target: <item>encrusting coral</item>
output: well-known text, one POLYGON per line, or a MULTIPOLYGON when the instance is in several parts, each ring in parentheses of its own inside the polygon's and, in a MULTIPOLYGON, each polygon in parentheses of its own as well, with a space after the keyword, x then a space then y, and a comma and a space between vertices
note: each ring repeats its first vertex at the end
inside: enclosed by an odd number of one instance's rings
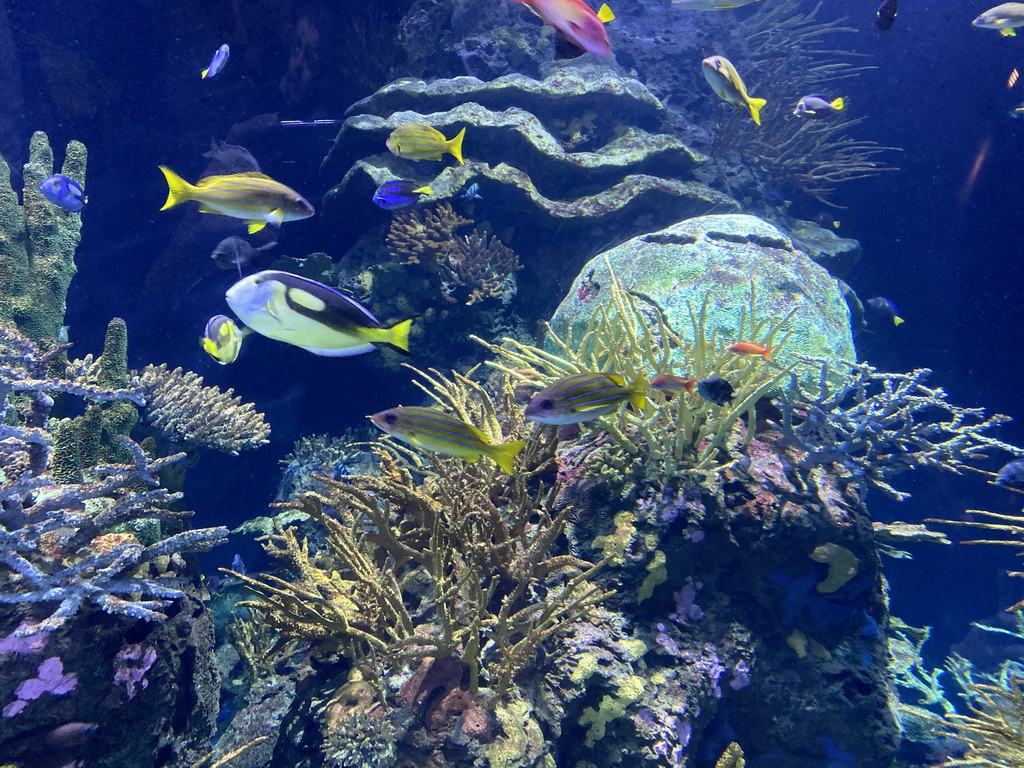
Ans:
POLYGON ((137 376, 138 384, 146 399, 145 418, 170 439, 191 447, 206 447, 234 454, 244 450, 256 448, 268 442, 270 427, 251 403, 245 403, 230 389, 224 392, 215 387, 205 386, 201 376, 178 368, 171 370, 164 364, 158 366, 148 365, 137 376))
POLYGON ((68 347, 56 346, 45 353, 11 327, 0 327, 0 409, 3 415, 3 449, 0 454, 4 482, 0 489, 0 604, 23 605, 31 617, 24 634, 58 629, 90 602, 107 612, 151 621, 165 618, 164 608, 183 595, 183 580, 168 572, 171 561, 185 552, 205 551, 225 540, 227 528, 219 527, 190 530, 162 538, 147 546, 119 527, 140 519, 180 521, 192 514, 169 508, 181 497, 158 486, 157 475, 164 468, 185 458, 183 453, 153 461, 134 443, 123 435, 119 440, 132 459, 128 463, 93 466, 83 482, 59 483, 50 465, 51 449, 68 434, 53 436, 46 427, 54 393, 64 393, 99 403, 123 400, 143 404, 142 392, 131 389, 110 389, 86 382, 45 377, 48 364, 68 347))
POLYGON ((448 302, 458 301, 456 294, 469 295, 465 302, 470 305, 488 298, 504 298, 514 294, 515 286, 511 276, 522 267, 517 254, 495 237, 475 231, 465 236, 455 235, 456 230, 475 223, 454 212, 450 204, 442 203, 432 209, 425 209, 422 214, 413 209, 402 211, 393 217, 386 240, 388 252, 395 260, 404 265, 423 264, 428 271, 435 276, 441 293, 448 302))

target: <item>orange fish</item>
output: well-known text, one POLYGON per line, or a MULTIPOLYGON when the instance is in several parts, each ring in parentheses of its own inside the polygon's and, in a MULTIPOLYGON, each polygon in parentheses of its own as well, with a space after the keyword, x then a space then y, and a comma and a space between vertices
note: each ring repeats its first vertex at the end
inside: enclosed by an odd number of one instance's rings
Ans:
POLYGON ((746 342, 739 342, 726 347, 727 350, 742 355, 758 355, 767 361, 771 362, 770 353, 781 345, 775 345, 768 347, 754 343, 746 342))
POLYGON ((651 379, 649 383, 652 388, 665 393, 672 393, 684 390, 691 395, 695 394, 695 387, 698 380, 695 378, 685 378, 669 374, 658 374, 651 379))
POLYGON ((616 17, 606 3, 596 13, 581 0, 514 0, 524 4, 534 13, 547 23, 554 27, 570 42, 588 52, 601 56, 611 56, 611 45, 606 31, 603 25, 616 17))

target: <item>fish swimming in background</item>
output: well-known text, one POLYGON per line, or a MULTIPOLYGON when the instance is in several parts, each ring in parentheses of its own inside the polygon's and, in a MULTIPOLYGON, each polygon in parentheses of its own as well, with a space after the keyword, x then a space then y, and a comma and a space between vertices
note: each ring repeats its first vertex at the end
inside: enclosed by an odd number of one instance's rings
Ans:
POLYGON ((368 309, 351 297, 326 285, 291 273, 274 270, 266 270, 246 277, 234 284, 226 293, 226 300, 231 309, 246 326, 264 336, 300 347, 317 355, 333 357, 347 357, 374 351, 379 343, 387 345, 404 354, 409 354, 409 335, 412 319, 407 319, 386 328, 368 309))
POLYGON ((239 328, 233 320, 222 314, 218 314, 210 318, 200 339, 201 346, 218 364, 225 365, 232 363, 237 359, 244 337, 253 332, 248 328, 239 328))
POLYGON ((562 425, 584 422, 614 412, 623 403, 628 401, 635 409, 642 411, 646 406, 645 382, 641 376, 628 384, 623 376, 617 373, 579 373, 560 380, 535 395, 525 409, 524 415, 529 419, 540 423, 562 425))
POLYGON ((744 6, 760 0, 672 0, 672 6, 686 10, 705 11, 728 10, 744 6))
POLYGON ((887 33, 892 27, 898 14, 897 4, 897 0, 882 0, 876 12, 876 20, 875 24, 877 32, 881 34, 887 33))
POLYGON ((423 123, 417 122, 409 122, 401 125, 393 130, 386 142, 388 149, 398 157, 411 160, 441 160, 445 153, 451 154, 460 164, 464 164, 462 153, 462 146, 466 130, 464 127, 453 139, 449 140, 439 131, 423 123))
POLYGON ((277 245, 276 241, 268 243, 259 247, 254 246, 244 238, 236 236, 231 236, 222 240, 211 253, 211 258, 220 269, 229 270, 237 270, 241 278, 243 268, 255 268, 259 255, 273 248, 277 245))
POLYGON ((760 111, 766 105, 766 100, 748 96, 746 87, 734 66, 729 60, 722 56, 712 56, 702 60, 702 69, 705 78, 718 96, 727 102, 741 109, 748 109, 755 124, 760 125, 760 111))
POLYGON ((297 192, 264 174, 250 172, 204 177, 194 185, 187 182, 166 166, 159 166, 168 184, 169 190, 167 199, 161 210, 166 210, 189 201, 198 201, 200 212, 221 214, 245 220, 249 235, 259 231, 269 223, 279 225, 285 221, 301 220, 312 216, 315 212, 312 206, 297 192))
POLYGON ((411 206, 417 203, 422 195, 432 195, 434 190, 428 185, 420 185, 415 182, 402 180, 393 180, 382 183, 373 195, 373 202, 385 210, 395 210, 411 206))
POLYGON ((60 207, 69 212, 81 212, 87 202, 87 198, 81 185, 73 179, 63 174, 56 174, 49 177, 39 184, 39 188, 45 198, 51 203, 60 207))
POLYGON ((837 111, 843 110, 845 106, 844 99, 841 97, 831 100, 819 95, 810 95, 802 98, 798 101, 793 112, 794 116, 807 117, 819 119, 827 117, 837 111))
POLYGON ((225 66, 230 56, 230 50, 228 44, 222 44, 214 54, 208 67, 202 70, 201 75, 203 79, 211 78, 217 75, 225 66))
POLYGON ((685 390, 690 396, 694 395, 697 382, 697 378, 686 378, 669 374, 658 374, 649 380, 649 384, 652 388, 667 394, 685 390))
POLYGON ((779 344, 768 347, 759 344, 748 342, 738 342, 726 347, 727 350, 740 355, 754 355, 762 357, 765 360, 771 362, 770 353, 774 350, 778 348, 779 344))
POLYGON ((464 201, 470 201, 476 199, 482 199, 482 197, 479 193, 479 184, 474 182, 469 187, 458 194, 458 198, 464 201))
POLYGON ((610 42, 604 24, 615 19, 615 15, 607 4, 602 5, 596 13, 582 0, 514 0, 527 6, 529 10, 553 27, 568 41, 587 52, 602 56, 610 56, 612 52, 610 42))
POLYGON ((1024 3, 1016 2, 1008 2, 996 6, 984 12, 972 21, 972 26, 983 28, 997 29, 1002 36, 1016 36, 1015 28, 1024 26, 1024 3))
POLYGON ((890 300, 884 297, 876 297, 867 300, 865 303, 878 315, 887 319, 891 319, 894 325, 898 326, 904 323, 904 319, 900 317, 896 305, 890 300))
POLYGON ((998 471, 995 483, 1001 486, 1020 490, 1024 490, 1024 460, 1016 460, 1006 464, 998 471))
POLYGON ((422 450, 450 455, 471 462, 476 462, 481 455, 493 459, 503 471, 512 475, 516 457, 526 445, 526 441, 512 441, 507 443, 495 444, 489 442, 486 434, 477 428, 441 411, 432 408, 399 406, 379 412, 368 417, 373 424, 389 435, 422 450))
POLYGON ((716 376, 712 376, 697 381, 697 392, 703 399, 717 405, 724 405, 731 401, 734 395, 734 390, 731 384, 726 380, 716 376))

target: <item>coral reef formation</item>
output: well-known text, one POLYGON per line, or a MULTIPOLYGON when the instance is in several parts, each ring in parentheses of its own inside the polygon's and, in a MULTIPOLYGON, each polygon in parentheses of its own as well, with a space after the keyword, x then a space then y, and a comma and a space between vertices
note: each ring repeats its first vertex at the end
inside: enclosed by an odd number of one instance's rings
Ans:
MULTIPOLYGON (((579 64, 554 71, 541 82, 521 75, 508 75, 488 83, 469 77, 423 82, 395 82, 353 106, 333 148, 322 165, 322 176, 335 185, 325 197, 323 214, 327 223, 365 202, 379 183, 397 177, 429 182, 438 198, 452 197, 467 184, 479 183, 485 197, 503 200, 503 222, 549 248, 571 247, 576 253, 600 244, 608 236, 594 228, 613 227, 625 237, 716 208, 735 208, 733 200, 695 180, 694 170, 707 159, 661 129, 665 109, 642 84, 603 67, 579 64), (435 178, 424 176, 424 167, 383 152, 385 139, 395 127, 412 120, 424 122, 445 132, 467 127, 466 165, 440 169, 435 178)), ((510 242, 530 264, 536 249, 510 242)))
MULTIPOLYGON (((0 158, 0 295, 0 322, 13 322, 30 339, 57 338, 64 319, 67 289, 76 270, 74 255, 80 238, 81 216, 47 202, 38 185, 55 172, 53 153, 46 135, 37 131, 31 138, 28 163, 24 167, 23 206, 10 183, 10 167, 0 158)), ((61 172, 85 186, 87 156, 86 147, 75 140, 68 144, 61 172)))
MULTIPOLYGON (((549 325, 558 336, 581 340, 588 322, 610 301, 608 287, 612 274, 648 305, 647 313, 662 316, 668 325, 684 329, 690 327, 690 317, 703 307, 705 330, 724 345, 742 341, 764 344, 784 342, 772 357, 784 366, 803 356, 823 356, 836 363, 855 359, 848 309, 834 279, 794 245, 779 229, 753 216, 733 214, 705 216, 686 220, 661 231, 640 236, 595 257, 584 266, 571 291, 557 308, 549 325), (769 342, 749 325, 751 313, 784 326, 780 335, 769 342)), ((679 360, 675 366, 685 376, 691 375, 679 360)), ((696 373, 710 376, 714 368, 696 373)))

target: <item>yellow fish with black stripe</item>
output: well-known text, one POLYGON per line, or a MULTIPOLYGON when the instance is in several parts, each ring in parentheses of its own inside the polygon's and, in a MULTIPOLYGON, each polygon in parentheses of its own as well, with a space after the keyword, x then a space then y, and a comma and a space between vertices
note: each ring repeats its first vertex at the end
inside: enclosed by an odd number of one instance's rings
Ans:
POLYGON ((262 173, 250 172, 204 177, 193 186, 166 166, 159 166, 169 186, 168 198, 161 210, 165 210, 190 201, 198 201, 200 212, 220 214, 245 220, 249 234, 259 231, 269 223, 279 225, 284 222, 304 219, 313 216, 315 212, 313 206, 294 190, 262 173))
POLYGON ((234 362, 238 357, 244 338, 252 333, 251 329, 245 327, 241 328, 225 315, 219 314, 211 318, 207 324, 200 342, 203 349, 219 364, 226 365, 234 362))
POLYGON ((227 303, 241 321, 252 330, 264 336, 300 347, 320 356, 347 357, 374 351, 379 343, 409 355, 409 335, 412 317, 387 328, 365 307, 353 298, 324 284, 284 271, 266 270, 245 277, 229 288, 226 294, 227 303))
POLYGON ((480 456, 486 456, 495 461, 502 470, 509 474, 513 473, 515 458, 526 445, 526 441, 514 441, 498 444, 490 443, 486 434, 477 428, 441 411, 432 408, 399 406, 368 416, 372 423, 386 433, 419 449, 453 456, 471 462, 476 462, 480 456))
POLYGON ((439 130, 420 122, 409 122, 401 125, 392 132, 386 142, 388 149, 399 157, 411 160, 441 160, 445 153, 451 154, 459 163, 463 165, 462 146, 466 130, 464 127, 454 138, 448 140, 439 130))

